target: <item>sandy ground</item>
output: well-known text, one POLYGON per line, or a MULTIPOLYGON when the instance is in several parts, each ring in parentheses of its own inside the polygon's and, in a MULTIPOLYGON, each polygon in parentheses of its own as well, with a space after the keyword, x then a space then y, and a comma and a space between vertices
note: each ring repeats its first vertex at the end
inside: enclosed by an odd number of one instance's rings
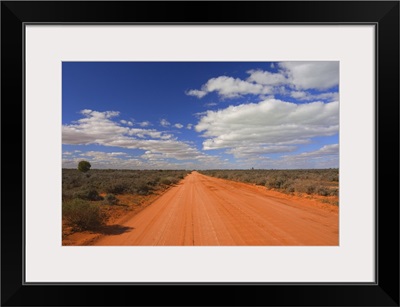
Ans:
POLYGON ((176 186, 170 189, 152 204, 136 215, 119 225, 123 231, 101 236, 90 244, 97 245, 115 246, 126 245, 140 245, 144 246, 157 245, 179 246, 186 245, 207 246, 224 245, 222 246, 285 245, 289 246, 296 245, 318 246, 325 245, 338 245, 339 241, 338 216, 338 207, 296 197, 285 196, 280 193, 269 191, 261 187, 204 176, 196 172, 192 172, 176 186))

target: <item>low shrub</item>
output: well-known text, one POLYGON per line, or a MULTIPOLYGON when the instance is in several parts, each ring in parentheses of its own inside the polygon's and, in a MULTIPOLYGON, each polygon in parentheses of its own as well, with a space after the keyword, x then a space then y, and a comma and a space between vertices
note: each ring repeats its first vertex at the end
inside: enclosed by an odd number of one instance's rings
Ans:
POLYGON ((259 179, 255 181, 255 184, 258 185, 265 186, 266 182, 266 179, 264 178, 260 179, 259 179))
POLYGON ((305 188, 305 193, 310 195, 311 194, 315 193, 316 188, 314 184, 306 184, 304 188, 305 188))
POLYGON ((95 189, 86 189, 74 193, 74 198, 77 198, 85 200, 95 201, 102 200, 102 198, 95 189))
POLYGON ((95 204, 91 204, 90 202, 80 199, 74 199, 72 200, 63 202, 62 209, 62 215, 66 222, 76 230, 80 231, 85 230, 89 230, 94 229, 104 224, 106 219, 105 215, 101 211, 99 205, 95 204))
POLYGON ((169 185, 176 184, 179 180, 177 178, 170 176, 172 177, 166 177, 162 178, 160 182, 165 185, 169 185))
POLYGON ((274 177, 270 176, 266 181, 266 184, 265 184, 267 188, 273 188, 278 189, 282 188, 286 180, 286 178, 282 177, 274 177))
POLYGON ((171 183, 171 181, 167 178, 162 178, 160 182, 165 185, 170 185, 171 183))
POLYGON ((315 192, 315 183, 309 182, 311 181, 296 180, 294 187, 295 187, 295 191, 300 193, 311 194, 315 192))
POLYGON ((118 200, 114 194, 107 194, 104 198, 104 199, 103 203, 107 205, 113 205, 117 204, 119 200, 118 200))
POLYGON ((338 188, 334 188, 330 190, 329 193, 330 196, 338 196, 339 192, 338 188))
POLYGON ((105 187, 105 191, 106 193, 115 194, 122 194, 129 190, 129 186, 127 184, 123 183, 113 183, 115 184, 111 184, 105 187))
POLYGON ((328 196, 330 193, 329 189, 325 187, 321 186, 317 186, 315 190, 315 193, 322 196, 328 196))
POLYGON ((137 189, 137 193, 141 195, 147 195, 152 191, 152 187, 147 183, 148 184, 144 183, 143 183, 139 185, 137 189))
POLYGON ((228 177, 229 179, 228 174, 222 174, 218 176, 219 178, 224 179, 228 179, 228 177))
POLYGON ((338 184, 339 178, 339 169, 306 169, 284 170, 276 170, 272 169, 268 170, 258 169, 252 169, 250 170, 210 170, 200 171, 202 174, 219 178, 223 178, 235 181, 244 182, 264 186, 268 189, 275 189, 282 192, 290 194, 296 193, 313 194, 324 196, 338 196, 339 190, 338 184))
POLYGON ((96 196, 87 195, 86 190, 94 189, 99 192, 116 195, 125 194, 136 194, 147 195, 153 193, 157 190, 176 183, 187 175, 190 172, 183 170, 120 170, 110 169, 106 170, 90 169, 90 179, 76 169, 63 169, 62 186, 63 200, 68 200, 74 198, 79 198, 87 200, 97 200, 96 196), (162 178, 165 181, 161 182, 162 178))
POLYGON ((285 193, 292 194, 295 192, 295 188, 293 186, 289 186, 285 188, 285 193))

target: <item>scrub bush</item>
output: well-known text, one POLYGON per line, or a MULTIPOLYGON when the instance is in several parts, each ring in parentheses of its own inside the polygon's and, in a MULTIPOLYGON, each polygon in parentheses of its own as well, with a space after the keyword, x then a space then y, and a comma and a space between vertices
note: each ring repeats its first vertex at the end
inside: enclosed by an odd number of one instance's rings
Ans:
POLYGON ((99 205, 95 204, 91 204, 90 202, 80 199, 75 199, 63 202, 62 209, 62 214, 63 218, 73 229, 78 231, 87 230, 91 230, 97 228, 105 223, 105 215, 101 211, 99 205))

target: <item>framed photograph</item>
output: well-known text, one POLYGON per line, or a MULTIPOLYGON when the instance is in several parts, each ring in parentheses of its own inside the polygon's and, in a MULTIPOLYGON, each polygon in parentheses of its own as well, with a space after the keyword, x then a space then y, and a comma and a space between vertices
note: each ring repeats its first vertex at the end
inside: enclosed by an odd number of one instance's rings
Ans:
POLYGON ((399 306, 399 3, 395 1, 331 2, 327 1, 189 2, 150 1, 96 2, 31 2, 5 1, 1 2, 2 142, 1 305, 10 306, 238 305, 243 306, 399 306))

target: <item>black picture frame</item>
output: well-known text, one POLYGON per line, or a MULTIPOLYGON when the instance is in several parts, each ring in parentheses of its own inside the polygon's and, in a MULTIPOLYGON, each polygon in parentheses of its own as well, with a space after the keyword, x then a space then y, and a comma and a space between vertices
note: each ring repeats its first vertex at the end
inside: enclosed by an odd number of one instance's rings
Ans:
POLYGON ((253 2, 225 1, 156 2, 152 1, 84 1, 1 1, 1 10, 1 165, 1 306, 170 306, 208 306, 212 305, 247 306, 399 306, 399 1, 350 1, 342 2, 320 1, 257 1, 253 2), (25 184, 24 173, 25 145, 24 116, 24 23, 39 23, 163 23, 186 24, 191 23, 258 24, 373 24, 376 30, 376 147, 376 282, 367 284, 337 283, 318 284, 206 283, 92 284, 25 284, 23 274, 24 262, 23 253, 24 249, 23 234, 24 218, 23 213, 25 184))

